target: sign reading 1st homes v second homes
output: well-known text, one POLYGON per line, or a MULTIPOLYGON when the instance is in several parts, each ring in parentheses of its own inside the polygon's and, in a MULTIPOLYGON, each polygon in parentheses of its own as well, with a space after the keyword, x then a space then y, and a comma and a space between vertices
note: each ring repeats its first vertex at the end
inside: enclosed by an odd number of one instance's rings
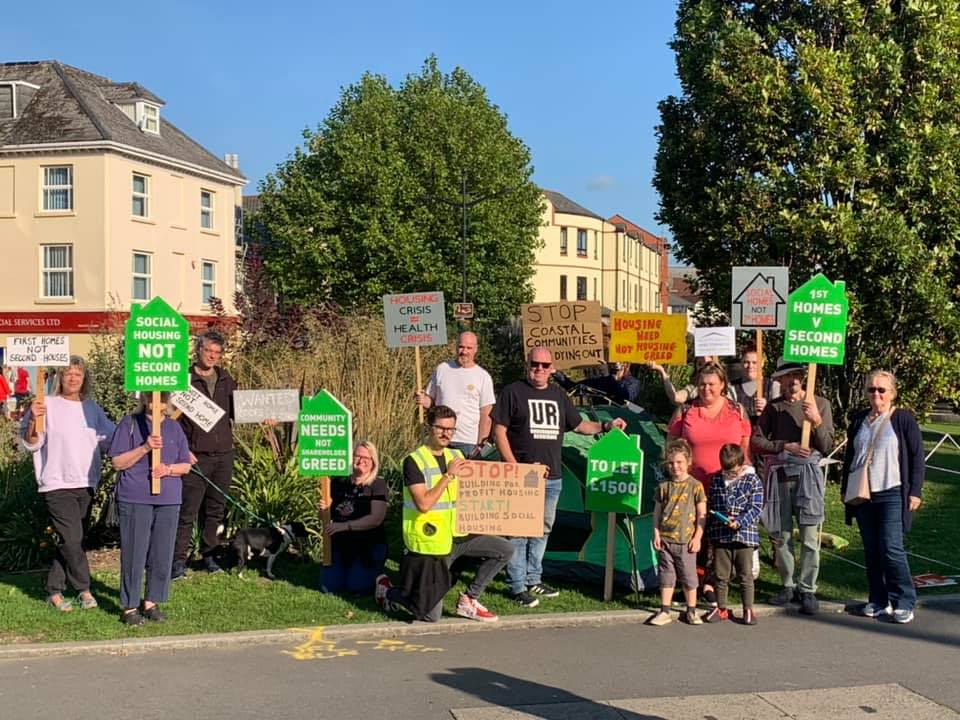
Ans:
POLYGON ((336 398, 326 390, 322 390, 314 396, 303 398, 299 421, 298 458, 300 474, 305 477, 344 476, 349 475, 352 464, 352 413, 336 398))
POLYGON ((133 305, 125 327, 125 364, 124 389, 129 392, 148 391, 183 391, 189 388, 189 323, 160 297, 156 297, 144 305, 133 305))
POLYGON ((390 295, 383 295, 386 343, 388 347, 411 347, 447 344, 447 336, 444 297, 442 292, 436 291, 390 295))
POLYGON ((823 274, 819 273, 789 294, 783 355, 785 360, 793 362, 840 365, 844 363, 846 334, 849 305, 845 293, 845 281, 831 283, 823 274))

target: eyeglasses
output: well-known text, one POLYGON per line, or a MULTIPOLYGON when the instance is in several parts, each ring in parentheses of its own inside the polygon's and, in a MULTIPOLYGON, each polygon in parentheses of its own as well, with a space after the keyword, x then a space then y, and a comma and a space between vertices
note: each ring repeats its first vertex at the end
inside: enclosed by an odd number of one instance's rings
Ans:
POLYGON ((549 369, 553 363, 551 362, 530 361, 528 366, 532 369, 549 369))
POLYGON ((440 434, 454 435, 456 427, 449 427, 437 425, 432 425, 432 428, 440 434))
POLYGON ((877 393, 881 395, 885 395, 888 389, 883 387, 870 386, 866 388, 868 393, 872 394, 877 393))

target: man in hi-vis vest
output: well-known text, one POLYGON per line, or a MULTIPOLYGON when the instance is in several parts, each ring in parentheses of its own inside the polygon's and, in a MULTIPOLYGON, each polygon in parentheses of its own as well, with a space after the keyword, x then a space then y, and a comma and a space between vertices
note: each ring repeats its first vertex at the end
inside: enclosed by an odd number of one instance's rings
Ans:
POLYGON ((402 520, 404 548, 400 571, 400 585, 394 588, 386 575, 380 575, 376 582, 376 600, 386 610, 404 609, 421 621, 436 622, 441 618, 443 598, 452 586, 451 567, 459 557, 474 557, 482 559, 474 579, 458 599, 456 615, 488 623, 499 619, 477 600, 489 583, 506 565, 513 553, 513 545, 504 538, 485 535, 461 535, 456 532, 457 475, 465 462, 461 451, 448 447, 456 429, 456 413, 445 405, 433 405, 426 414, 427 441, 405 458, 403 466, 404 478, 402 520))

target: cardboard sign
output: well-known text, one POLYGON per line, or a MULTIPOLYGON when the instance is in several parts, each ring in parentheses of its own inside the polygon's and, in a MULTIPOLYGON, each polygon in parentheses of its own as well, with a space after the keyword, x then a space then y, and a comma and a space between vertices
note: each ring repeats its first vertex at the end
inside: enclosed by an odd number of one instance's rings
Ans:
POLYGON ((614 428, 599 439, 588 452, 585 488, 585 507, 587 511, 639 514, 642 485, 643 463, 644 456, 639 444, 640 436, 628 436, 618 428, 614 428))
POLYGON ((54 366, 68 366, 70 356, 68 336, 32 335, 34 336, 12 336, 7 338, 5 364, 13 366, 25 367, 30 366, 47 367, 54 366))
POLYGON ((603 332, 600 303, 595 301, 565 301, 553 303, 525 304, 521 306, 524 350, 525 357, 536 345, 551 350, 554 368, 561 369, 604 364, 603 332))
POLYGON ((352 413, 336 398, 324 389, 312 397, 304 397, 299 418, 298 461, 300 474, 306 477, 335 476, 348 476, 352 468, 352 413))
POLYGON ((463 533, 523 537, 542 537, 545 496, 545 466, 513 463, 468 461, 458 475, 457 531, 463 533))
POLYGON ((125 325, 125 364, 124 389, 129 392, 148 391, 183 391, 189 389, 189 350, 190 342, 188 322, 158 295, 144 306, 132 305, 130 318, 125 325))
POLYGON ((744 329, 784 330, 786 311, 786 298, 789 292, 789 272, 787 267, 732 267, 732 302, 731 321, 735 327, 744 329))
POLYGON ((784 359, 791 362, 839 365, 844 364, 846 334, 849 305, 845 293, 845 281, 831 283, 823 274, 819 273, 789 295, 783 353, 784 359))
POLYGON ((383 296, 386 343, 388 347, 414 347, 447 344, 444 297, 442 292, 422 292, 383 296))
POLYGON ((292 389, 259 389, 257 390, 236 390, 233 395, 234 407, 234 422, 239 424, 246 423, 258 423, 267 420, 275 420, 279 422, 295 422, 299 419, 300 407, 300 395, 298 390, 292 389))
POLYGON ((685 364, 687 360, 686 334, 687 330, 687 318, 684 314, 638 313, 613 313, 611 320, 611 329, 609 355, 610 361, 623 361, 641 363, 652 361, 662 364, 685 364))
POLYGON ((736 355, 735 327, 724 327, 694 328, 695 352, 695 357, 704 357, 708 356, 719 357, 736 355))
POLYGON ((957 576, 945 576, 934 573, 927 573, 913 576, 913 583, 916 588, 924 588, 952 586, 957 584, 957 576))
POLYGON ((173 393, 170 398, 171 403, 179 409, 198 426, 205 432, 210 432, 227 411, 194 387, 190 386, 186 391, 173 393))

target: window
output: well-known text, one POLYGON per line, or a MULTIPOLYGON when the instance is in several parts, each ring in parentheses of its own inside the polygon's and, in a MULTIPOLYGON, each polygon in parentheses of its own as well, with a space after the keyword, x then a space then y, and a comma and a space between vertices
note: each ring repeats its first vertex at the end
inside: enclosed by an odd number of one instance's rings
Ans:
POLYGON ((149 132, 155 134, 159 134, 159 108, 155 106, 144 103, 142 107, 142 127, 145 132, 149 132))
POLYGON ((149 200, 150 178, 145 175, 134 173, 132 176, 132 205, 131 212, 133 216, 146 218, 149 217, 149 200))
POLYGON ((627 281, 625 278, 622 282, 622 295, 621 295, 623 306, 629 307, 629 299, 628 292, 627 281))
POLYGON ((623 262, 626 263, 628 262, 628 245, 630 241, 629 237, 626 235, 624 235, 623 254, 623 262))
POLYGON ((578 229, 577 234, 577 257, 587 257, 587 231, 583 229, 578 229))
POLYGON ((11 119, 15 117, 14 110, 14 88, 13 84, 0 84, 0 119, 11 119))
POLYGON ((598 250, 599 244, 597 240, 597 231, 593 231, 594 249, 593 254, 594 260, 598 259, 598 250))
POLYGON ((560 251, 561 255, 566 255, 568 251, 568 242, 567 227, 561 227, 560 236, 560 251))
POLYGON ((73 247, 70 243, 60 245, 47 245, 41 246, 42 258, 42 298, 73 298, 73 247))
POLYGON ((146 253, 142 253, 134 252, 132 257, 133 261, 132 266, 132 299, 146 301, 151 299, 151 256, 146 253))
POLYGON ((567 275, 560 275, 560 291, 559 300, 567 300, 567 275))
POLYGON ((593 300, 597 300, 597 278, 593 278, 593 300))
POLYGON ((201 229, 213 230, 214 226, 214 194, 210 191, 202 190, 200 194, 200 203, 201 207, 200 220, 201 229))
POLYGON ((577 300, 587 300, 587 278, 583 276, 577 276, 577 300))
POLYGON ((209 261, 202 261, 202 270, 201 301, 203 305, 209 305, 211 297, 216 297, 216 263, 209 261))
POLYGON ((72 166, 43 167, 43 173, 42 207, 44 211, 55 212, 73 211, 73 187, 72 166))

